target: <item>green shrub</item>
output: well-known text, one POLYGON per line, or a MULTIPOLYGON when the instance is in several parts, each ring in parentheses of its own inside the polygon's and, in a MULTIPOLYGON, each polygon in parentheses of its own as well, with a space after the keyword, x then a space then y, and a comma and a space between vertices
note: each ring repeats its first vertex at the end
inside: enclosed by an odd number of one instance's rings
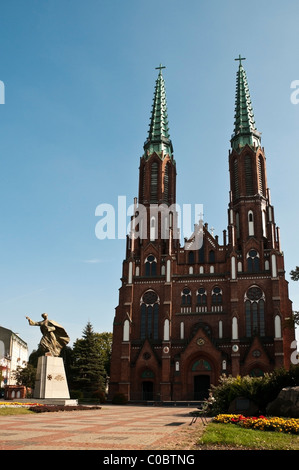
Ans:
POLYGON ((121 393, 116 393, 112 399, 112 403, 120 405, 127 404, 128 400, 125 394, 121 393))
POLYGON ((105 403, 106 399, 105 391, 104 393, 103 390, 100 389, 95 391, 92 394, 92 398, 96 398, 99 399, 100 403, 105 403))
POLYGON ((71 390, 70 393, 70 397, 73 399, 82 399, 83 397, 83 392, 80 390, 71 390))
POLYGON ((227 413, 230 403, 236 398, 241 396, 250 399, 258 406, 261 413, 265 413, 267 404, 274 400, 280 392, 282 388, 286 387, 299 385, 299 366, 291 366, 290 370, 278 369, 261 377, 240 376, 234 377, 224 375, 220 377, 218 386, 212 386, 212 392, 215 399, 215 402, 213 406, 213 413, 227 413))

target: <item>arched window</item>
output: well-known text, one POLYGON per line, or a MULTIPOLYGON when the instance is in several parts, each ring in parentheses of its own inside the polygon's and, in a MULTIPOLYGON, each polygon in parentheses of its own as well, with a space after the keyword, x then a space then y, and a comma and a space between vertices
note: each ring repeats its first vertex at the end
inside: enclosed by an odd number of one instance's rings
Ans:
POLYGON ((197 294, 197 305, 203 306, 207 305, 207 292, 205 288, 203 287, 202 287, 198 289, 197 294))
POLYGON ((169 341, 170 337, 170 326, 169 319, 165 319, 164 324, 164 333, 163 337, 164 341, 169 341))
POLYGON ((262 290, 257 286, 251 286, 248 290, 245 295, 244 301, 245 303, 245 314, 246 336, 251 337, 255 335, 265 336, 265 296, 262 290))
POLYGON ((238 321, 237 317, 233 317, 232 320, 232 338, 233 340, 237 340, 238 338, 238 321))
POLYGON ((152 218, 151 216, 150 225, 150 241, 155 241, 156 239, 156 220, 154 216, 152 218))
POLYGON ((123 331, 123 341, 129 341, 130 328, 130 324, 128 319, 127 318, 124 322, 123 331))
POLYGON ((157 262, 156 258, 152 255, 150 255, 146 258, 145 265, 145 276, 156 276, 157 272, 157 262))
POLYGON ((263 195, 264 197, 265 193, 264 176, 264 163, 262 157, 263 156, 259 156, 258 161, 258 173, 259 181, 258 179, 259 185, 259 193, 263 195))
POLYGON ((191 305, 191 292, 189 288, 185 287, 182 292, 181 295, 182 301, 182 305, 191 305))
POLYGON ((245 157, 244 163, 245 177, 245 181, 246 195, 249 196, 253 195, 254 194, 253 187, 253 181, 252 168, 252 164, 250 155, 247 154, 245 157))
POLYGON ((250 273, 256 273, 260 271, 260 261, 259 254, 256 250, 252 249, 247 254, 247 271, 250 273))
POLYGON ((202 244, 200 248, 198 253, 200 254, 198 254, 199 258, 199 263, 204 263, 204 240, 202 240, 202 244))
POLYGON ((234 191, 234 195, 235 199, 239 198, 239 184, 238 167, 238 161, 236 158, 233 163, 233 179, 234 191))
POLYGON ((167 163, 165 167, 164 174, 164 186, 163 201, 166 203, 168 203, 169 193, 169 164, 167 163))
POLYGON ((275 332, 275 338, 281 338, 282 336, 281 321, 281 317, 278 315, 276 315, 274 320, 275 332))
POLYGON ((222 291, 220 287, 217 286, 213 288, 212 293, 212 305, 217 305, 222 304, 222 291))
POLYGON ((223 324, 222 320, 219 320, 218 325, 218 330, 219 338, 223 338, 223 324))
POLYGON ((188 263, 190 264, 194 264, 195 260, 194 256, 194 252, 193 251, 189 251, 188 256, 188 263))
POLYGON ((211 263, 215 263, 215 252, 214 250, 210 250, 209 253, 209 262, 211 263))
POLYGON ((184 322, 181 322, 180 325, 180 339, 184 339, 184 322))
POLYGON ((222 311, 222 290, 220 287, 216 286, 215 286, 212 291, 212 312, 217 312, 222 311))
POLYGON ((248 211, 248 235, 250 236, 254 236, 254 218, 252 210, 248 211))
POLYGON ((238 240, 240 237, 240 219, 239 212, 236 212, 236 234, 238 240))
POLYGON ((150 290, 145 292, 141 299, 141 328, 140 335, 141 339, 149 338, 150 339, 158 339, 158 327, 159 305, 159 298, 155 291, 150 290))
POLYGON ((151 177, 150 196, 150 202, 153 203, 158 203, 158 164, 157 162, 153 162, 151 168, 151 177))

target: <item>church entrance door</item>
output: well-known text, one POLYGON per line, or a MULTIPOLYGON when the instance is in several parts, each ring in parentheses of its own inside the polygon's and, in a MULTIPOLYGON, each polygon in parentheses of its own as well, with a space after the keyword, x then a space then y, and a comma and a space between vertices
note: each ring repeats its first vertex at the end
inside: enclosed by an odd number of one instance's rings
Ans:
POLYGON ((210 375, 195 375, 194 378, 194 399, 197 400, 203 400, 209 396, 210 379, 210 375))
POLYGON ((142 384, 142 399, 145 400, 153 400, 153 382, 149 381, 143 381, 142 384))

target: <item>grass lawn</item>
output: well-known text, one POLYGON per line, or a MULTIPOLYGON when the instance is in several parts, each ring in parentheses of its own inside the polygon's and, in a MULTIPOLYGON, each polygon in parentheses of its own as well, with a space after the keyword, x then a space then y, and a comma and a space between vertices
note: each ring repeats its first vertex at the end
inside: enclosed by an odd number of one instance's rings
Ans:
POLYGON ((21 414, 32 414, 33 412, 28 410, 27 408, 21 407, 1 407, 0 410, 0 420, 2 416, 21 414))
POLYGON ((251 429, 246 429, 234 424, 228 424, 214 423, 210 422, 206 428, 202 436, 198 441, 198 446, 205 448, 221 448, 265 450, 299 450, 299 436, 294 434, 255 430, 251 429))

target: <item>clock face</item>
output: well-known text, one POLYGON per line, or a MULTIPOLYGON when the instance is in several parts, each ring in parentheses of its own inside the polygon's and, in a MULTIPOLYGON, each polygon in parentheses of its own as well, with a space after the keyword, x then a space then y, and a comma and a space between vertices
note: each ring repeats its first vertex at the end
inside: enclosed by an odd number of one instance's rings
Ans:
POLYGON ((199 338, 196 342, 198 346, 201 346, 205 344, 205 342, 203 338, 199 338))

